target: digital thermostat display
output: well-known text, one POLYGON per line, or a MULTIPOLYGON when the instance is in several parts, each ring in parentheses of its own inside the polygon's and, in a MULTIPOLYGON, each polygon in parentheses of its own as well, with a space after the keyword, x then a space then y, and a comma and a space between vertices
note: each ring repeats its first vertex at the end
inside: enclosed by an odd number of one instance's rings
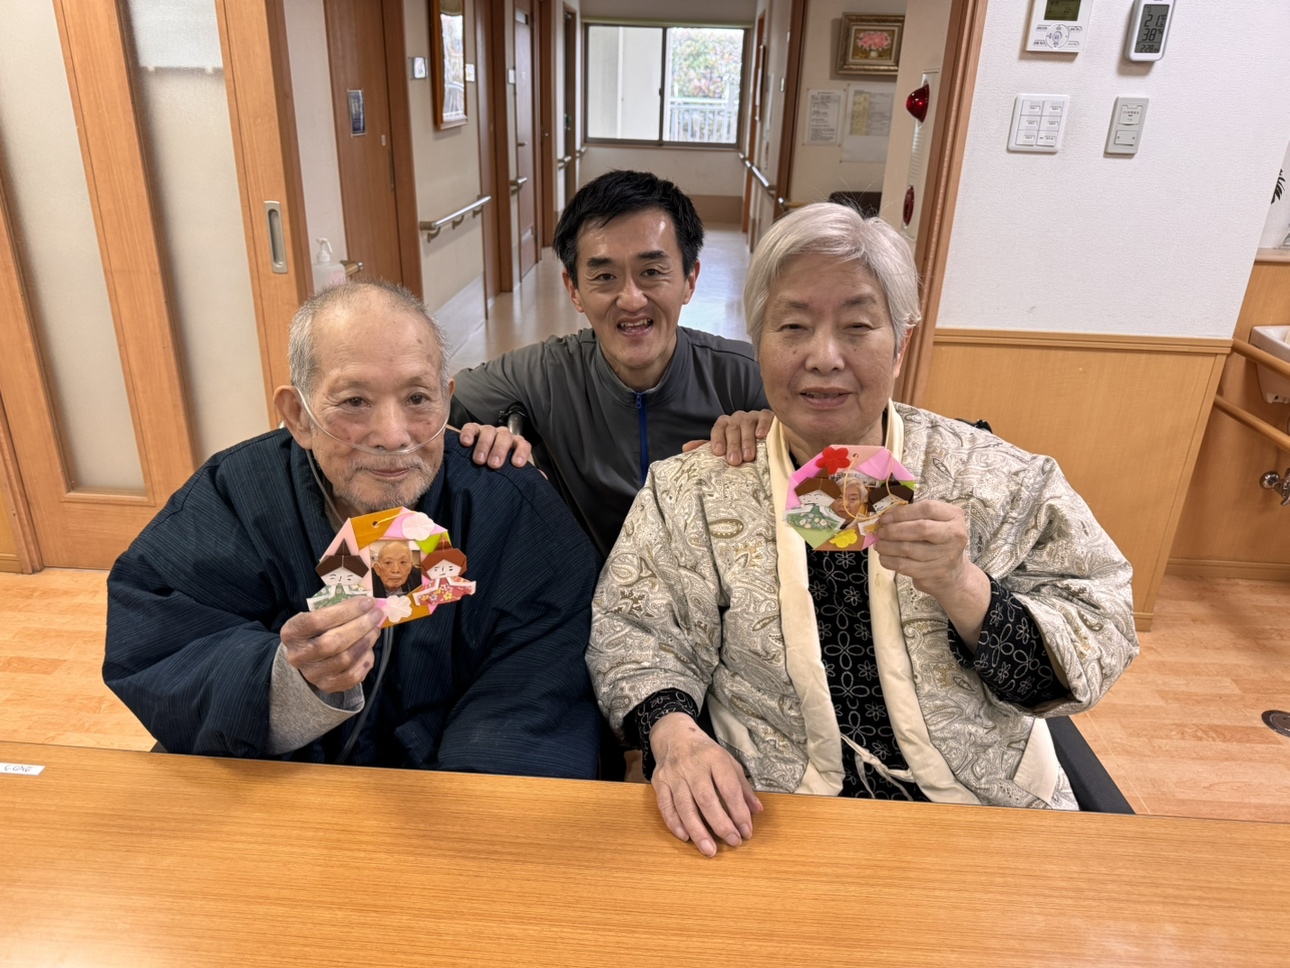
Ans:
POLYGON ((1129 59, 1137 61, 1159 60, 1163 55, 1172 14, 1173 0, 1138 0, 1135 6, 1128 37, 1126 55, 1129 59))
POLYGON ((1030 28, 1027 37, 1026 49, 1030 51, 1066 53, 1079 53, 1084 46, 1093 0, 1032 0, 1030 28))
POLYGON ((1082 0, 1047 0, 1044 13, 1044 19, 1051 21, 1078 21, 1082 0))

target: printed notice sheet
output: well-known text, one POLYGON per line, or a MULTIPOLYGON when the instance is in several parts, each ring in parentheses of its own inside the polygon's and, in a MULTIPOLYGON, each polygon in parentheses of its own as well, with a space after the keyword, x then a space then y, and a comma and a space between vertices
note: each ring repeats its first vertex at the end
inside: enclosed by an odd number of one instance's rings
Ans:
POLYGON ((840 123, 844 92, 839 90, 809 90, 808 95, 808 113, 804 144, 809 145, 835 145, 840 142, 842 133, 840 123))
POLYGON ((891 82, 865 82, 850 85, 846 121, 846 128, 842 142, 842 162, 885 162, 891 126, 894 97, 894 89, 891 82))

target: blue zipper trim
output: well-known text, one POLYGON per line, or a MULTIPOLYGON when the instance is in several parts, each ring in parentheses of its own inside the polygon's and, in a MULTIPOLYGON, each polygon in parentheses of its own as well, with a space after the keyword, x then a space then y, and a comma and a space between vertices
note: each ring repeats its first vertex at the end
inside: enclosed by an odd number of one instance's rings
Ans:
POLYGON ((637 392, 635 396, 635 403, 639 416, 640 462, 641 485, 644 486, 647 476, 649 463, 648 454, 647 425, 647 410, 643 393, 637 392))

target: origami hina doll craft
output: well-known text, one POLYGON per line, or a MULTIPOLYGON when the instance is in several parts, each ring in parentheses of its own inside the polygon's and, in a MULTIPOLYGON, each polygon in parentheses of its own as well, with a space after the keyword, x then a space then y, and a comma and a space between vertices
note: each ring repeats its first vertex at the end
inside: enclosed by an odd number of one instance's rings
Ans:
POLYGON ((885 447, 836 445, 827 448, 800 468, 791 478, 786 502, 785 521, 806 539, 813 549, 821 551, 859 551, 876 542, 875 532, 881 515, 892 507, 908 503, 913 499, 916 481, 885 447))
POLYGON ((475 591, 475 582, 461 578, 468 564, 465 554, 452 546, 449 533, 424 514, 400 507, 348 519, 324 553, 317 570, 325 586, 307 601, 310 612, 356 596, 374 597, 385 612, 384 628, 429 616, 439 605, 457 601, 475 591))

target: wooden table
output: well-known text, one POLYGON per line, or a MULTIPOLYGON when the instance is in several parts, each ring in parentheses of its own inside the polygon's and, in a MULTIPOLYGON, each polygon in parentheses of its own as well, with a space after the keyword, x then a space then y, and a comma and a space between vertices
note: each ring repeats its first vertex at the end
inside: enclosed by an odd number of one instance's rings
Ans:
POLYGON ((45 765, 40 776, 0 774, 0 963, 100 966, 283 965, 860 965, 1261 966, 1290 963, 1290 826, 768 796, 752 842, 708 860, 667 834, 645 786, 345 768, 0 743, 0 762, 45 765))

